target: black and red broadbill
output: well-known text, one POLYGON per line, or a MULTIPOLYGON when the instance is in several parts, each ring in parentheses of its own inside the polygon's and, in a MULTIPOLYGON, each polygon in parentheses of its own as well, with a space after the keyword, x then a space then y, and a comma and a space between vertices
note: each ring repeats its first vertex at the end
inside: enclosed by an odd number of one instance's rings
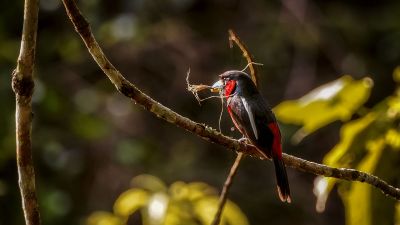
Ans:
POLYGON ((227 100, 227 108, 231 118, 235 126, 257 149, 261 154, 268 158, 272 158, 275 166, 278 193, 280 198, 283 202, 291 203, 290 190, 285 165, 282 158, 282 152, 281 135, 279 127, 275 117, 268 104, 260 94, 256 86, 248 74, 241 71, 231 70, 220 75, 220 80, 213 85, 213 88, 223 91, 224 96, 227 100))

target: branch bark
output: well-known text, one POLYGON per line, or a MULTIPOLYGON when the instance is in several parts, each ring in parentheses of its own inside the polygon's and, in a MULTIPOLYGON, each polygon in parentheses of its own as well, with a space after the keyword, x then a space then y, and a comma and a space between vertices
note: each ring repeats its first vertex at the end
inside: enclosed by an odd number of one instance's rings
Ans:
POLYGON ((40 217, 36 194, 35 183, 35 176, 32 155, 31 135, 32 117, 32 105, 31 101, 34 87, 33 74, 35 55, 37 31, 38 15, 38 0, 26 0, 24 6, 24 15, 22 37, 19 56, 17 62, 17 66, 12 75, 12 88, 15 93, 16 101, 16 151, 19 182, 19 186, 22 199, 22 204, 26 225, 40 225, 40 217))
POLYGON ((229 191, 230 188, 233 182, 233 178, 234 178, 237 172, 240 162, 243 157, 244 156, 242 152, 238 152, 237 156, 234 163, 231 168, 227 178, 225 182, 219 199, 218 208, 211 225, 219 225, 221 220, 221 216, 226 202, 229 191))
MULTIPOLYGON (((245 154, 258 157, 265 160, 256 150, 254 146, 242 143, 224 135, 209 126, 195 122, 175 112, 161 104, 142 92, 134 85, 127 80, 109 61, 95 39, 92 33, 88 21, 83 17, 74 0, 62 0, 69 18, 88 49, 91 55, 119 92, 131 99, 142 107, 156 116, 166 121, 190 132, 198 136, 207 141, 218 144, 234 151, 241 152, 245 154)), ((300 171, 328 177, 333 177, 344 180, 365 182, 381 190, 385 195, 390 196, 396 200, 400 200, 400 189, 392 186, 375 176, 359 171, 353 169, 337 168, 328 167, 328 166, 312 162, 293 156, 287 154, 283 154, 283 158, 286 166, 294 168, 300 171)))

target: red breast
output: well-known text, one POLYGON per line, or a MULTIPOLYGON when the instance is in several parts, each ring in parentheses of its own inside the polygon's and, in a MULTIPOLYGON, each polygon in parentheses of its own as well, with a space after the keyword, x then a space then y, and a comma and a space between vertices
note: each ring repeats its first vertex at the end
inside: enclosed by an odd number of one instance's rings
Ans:
POLYGON ((236 85, 236 81, 234 80, 230 80, 226 83, 225 88, 225 97, 227 97, 232 94, 235 89, 236 85))

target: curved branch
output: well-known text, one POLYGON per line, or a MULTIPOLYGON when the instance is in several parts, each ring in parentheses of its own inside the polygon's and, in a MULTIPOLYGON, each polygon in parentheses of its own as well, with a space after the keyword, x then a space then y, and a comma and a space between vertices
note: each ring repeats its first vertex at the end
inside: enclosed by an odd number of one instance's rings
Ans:
MULTIPOLYGON (((118 91, 158 117, 168 122, 186 130, 210 142, 218 144, 234 151, 242 152, 245 154, 258 157, 264 159, 256 150, 254 146, 245 144, 224 135, 209 126, 195 122, 175 112, 156 101, 142 92, 135 86, 122 76, 122 75, 109 61, 100 48, 92 33, 88 22, 82 15, 74 0, 62 0, 67 13, 76 30, 83 40, 93 58, 114 85, 118 91)), ((395 199, 400 200, 400 189, 392 186, 375 176, 366 173, 351 169, 337 168, 328 167, 328 166, 312 162, 293 156, 287 154, 283 154, 283 158, 286 165, 301 171, 318 175, 353 181, 365 182, 378 188, 385 194, 395 199)))
POLYGON ((31 101, 34 87, 33 74, 35 56, 38 16, 38 0, 26 0, 24 7, 24 15, 22 37, 19 56, 17 62, 17 66, 12 75, 12 87, 15 93, 16 101, 16 151, 19 182, 19 186, 22 199, 22 205, 24 213, 25 221, 27 225, 40 225, 40 218, 36 194, 34 169, 32 157, 31 132, 32 120, 32 103, 31 101))

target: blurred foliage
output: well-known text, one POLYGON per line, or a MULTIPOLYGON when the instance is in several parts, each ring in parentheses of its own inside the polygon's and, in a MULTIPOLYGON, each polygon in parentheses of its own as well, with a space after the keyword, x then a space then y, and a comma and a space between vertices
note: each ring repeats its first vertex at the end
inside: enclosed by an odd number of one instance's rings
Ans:
MULTIPOLYGON (((218 207, 218 195, 216 195, 215 190, 205 183, 198 182, 186 183, 179 181, 175 182, 168 188, 159 178, 149 175, 140 175, 132 179, 132 184, 134 187, 122 193, 117 199, 114 204, 113 213, 101 211, 92 213, 87 219, 86 225, 125 225, 135 213, 139 212, 144 225, 191 225, 202 224, 207 225, 211 224, 218 207)), ((222 215, 221 225, 249 225, 248 221, 246 217, 237 205, 228 199, 222 215)))
MULTIPOLYGON (((301 125, 307 131, 314 131, 337 119, 345 120, 340 133, 341 138, 338 144, 324 156, 323 163, 329 166, 340 168, 354 168, 377 176, 395 186, 399 186, 400 168, 400 92, 399 79, 400 71, 398 66, 394 71, 393 78, 399 87, 393 95, 389 96, 372 108, 363 110, 356 119, 350 120, 368 98, 372 83, 368 77, 357 82, 348 77, 343 77, 336 81, 323 85, 296 101, 284 102, 277 106, 277 116, 281 121, 301 125)), ((339 184, 338 189, 345 207, 346 225, 399 224, 400 220, 395 215, 396 201, 384 195, 370 185, 358 182, 349 182, 338 180, 334 178, 316 177, 314 191, 317 197, 316 211, 324 212, 328 196, 335 184, 339 184)))
POLYGON ((293 141, 296 143, 300 142, 304 137, 329 124, 337 120, 345 122, 351 119, 351 116, 367 101, 371 91, 372 85, 372 81, 370 78, 366 78, 359 80, 353 80, 353 78, 349 76, 344 76, 334 81, 321 86, 309 92, 308 94, 297 100, 285 101, 276 106, 274 110, 279 120, 285 123, 289 123, 302 126, 300 130, 293 136, 293 141))

